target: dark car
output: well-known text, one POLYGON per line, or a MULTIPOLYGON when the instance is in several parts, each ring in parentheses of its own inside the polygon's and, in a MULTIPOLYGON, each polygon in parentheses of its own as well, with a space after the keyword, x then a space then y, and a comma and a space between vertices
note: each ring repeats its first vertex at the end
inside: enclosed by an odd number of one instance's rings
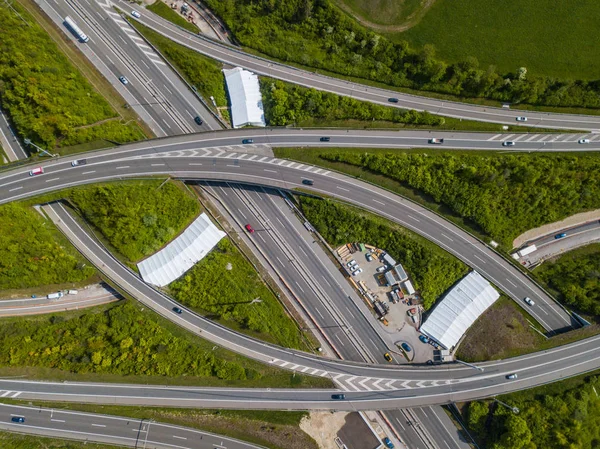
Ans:
POLYGON ((25 422, 25 418, 23 417, 17 416, 13 416, 11 419, 11 421, 17 423, 21 423, 25 422))
POLYGON ((411 348, 407 343, 403 342, 401 345, 402 349, 403 349, 407 352, 411 352, 411 348))
POLYGON ((388 102, 397 103, 399 102, 398 98, 388 98, 388 102))
POLYGON ((502 144, 502 146, 508 147, 509 146, 515 146, 515 142, 513 141, 504 141, 502 144))
POLYGON ((84 165, 88 164, 86 159, 80 159, 78 160, 72 161, 71 164, 74 167, 84 165))
POLYGON ((194 120, 198 125, 202 125, 203 123, 202 119, 198 116, 197 115, 194 119, 194 120))
POLYGON ((251 144, 253 143, 253 139, 243 139, 242 142, 244 144, 251 144))
POLYGON ((335 400, 344 400, 345 398, 345 394, 333 394, 332 396, 331 394, 331 398, 335 400))
POLYGON ((305 185, 313 185, 315 181, 307 179, 303 179, 302 182, 305 185))
POLYGON ((182 309, 178 307, 173 307, 173 309, 172 309, 175 313, 180 314, 182 314, 182 309))
POLYGON ((566 233, 562 233, 555 235, 554 239, 555 238, 556 239, 560 239, 566 237, 566 233))
POLYGON ((322 142, 328 142, 330 141, 330 137, 321 137, 320 140, 322 142))

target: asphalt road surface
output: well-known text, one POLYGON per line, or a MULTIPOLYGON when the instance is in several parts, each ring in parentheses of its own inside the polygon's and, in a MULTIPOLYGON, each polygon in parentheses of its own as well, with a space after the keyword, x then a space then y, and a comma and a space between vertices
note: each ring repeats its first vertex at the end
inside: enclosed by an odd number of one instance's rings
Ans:
POLYGON ((2 147, 10 162, 20 159, 26 159, 27 154, 21 145, 15 134, 11 128, 5 115, 1 109, 0 112, 0 147, 2 147))
MULTIPOLYGON (((117 149, 96 152, 87 157, 87 166, 70 167, 72 157, 46 162, 46 174, 30 177, 26 167, 8 171, 0 175, 0 202, 5 202, 70 186, 126 177, 165 174, 180 178, 234 181, 272 186, 286 190, 301 187, 340 199, 376 213, 416 232, 454 255, 476 270, 521 305, 524 297, 528 296, 536 302, 536 306, 527 310, 547 331, 560 331, 577 327, 578 323, 529 278, 483 243, 444 219, 418 205, 380 188, 349 177, 318 168, 265 156, 249 155, 243 153, 248 146, 240 145, 242 137, 253 137, 254 145, 266 144, 272 146, 315 146, 320 144, 317 132, 294 130, 245 130, 241 131, 226 131, 151 141, 122 146, 117 149), (314 181, 314 186, 304 186, 301 180, 309 178, 314 181)), ((402 132, 348 132, 330 136, 337 145, 364 145, 367 141, 374 145, 391 146, 420 146, 426 133, 410 132, 406 138, 402 132)), ((475 142, 457 139, 458 145, 469 143, 482 146, 490 142, 485 140, 475 142)))
MULTIPOLYGON (((146 10, 138 21, 174 41, 193 49, 201 53, 228 64, 245 68, 255 73, 279 79, 300 85, 351 97, 356 99, 389 106, 422 111, 425 110, 435 114, 465 119, 514 125, 522 124, 533 127, 565 129, 600 130, 600 116, 593 116, 512 110, 454 102, 400 93, 395 91, 371 87, 280 64, 263 58, 245 53, 237 48, 202 37, 186 31, 166 20, 146 10), (527 116, 528 122, 516 122, 517 116, 527 116), (389 103, 388 98, 397 98, 399 103, 389 103)), ((115 4, 126 11, 130 9, 129 3, 122 0, 115 0, 115 4)))
POLYGON ((264 447, 231 438, 195 429, 147 420, 38 407, 32 407, 4 404, 0 403, 0 429, 16 432, 58 438, 96 442, 150 449, 259 449, 264 447), (12 417, 24 417, 24 423, 13 422, 12 417))

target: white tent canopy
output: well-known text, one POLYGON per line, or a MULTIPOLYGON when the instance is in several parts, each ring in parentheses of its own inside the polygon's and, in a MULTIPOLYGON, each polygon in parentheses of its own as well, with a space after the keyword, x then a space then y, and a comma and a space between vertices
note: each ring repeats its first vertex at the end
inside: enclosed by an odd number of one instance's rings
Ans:
POLYGON ((249 125, 262 127, 266 126, 259 83, 257 75, 238 67, 229 70, 223 69, 231 102, 231 115, 233 127, 237 128, 249 125))
POLYGON ((202 213, 182 234, 161 250, 138 264, 138 268, 144 281, 157 286, 165 286, 181 276, 196 263, 208 254, 211 250, 226 234, 214 225, 206 214, 202 213))
POLYGON ((443 299, 435 308, 420 329, 422 333, 430 337, 447 349, 454 347, 466 331, 484 311, 488 309, 499 297, 499 293, 478 272, 474 271, 463 278, 443 299))

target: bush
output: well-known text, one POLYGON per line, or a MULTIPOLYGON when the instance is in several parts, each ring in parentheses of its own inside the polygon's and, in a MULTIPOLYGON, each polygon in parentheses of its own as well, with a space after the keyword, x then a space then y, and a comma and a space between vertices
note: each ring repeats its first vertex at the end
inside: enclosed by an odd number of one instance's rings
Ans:
POLYGON ((262 78, 260 83, 267 123, 272 126, 284 126, 290 124, 297 124, 302 127, 302 122, 315 119, 336 120, 349 120, 347 119, 385 121, 415 125, 439 126, 445 124, 445 119, 425 112, 419 112, 412 110, 402 110, 397 108, 387 107, 313 89, 309 89, 280 81, 262 78))
POLYGON ((50 221, 43 219, 41 215, 34 210, 16 203, 11 203, 0 206, 0 290, 11 289, 19 289, 71 282, 79 282, 92 276, 95 272, 94 267, 82 264, 84 260, 53 225, 50 221))
POLYGON ((149 181, 96 185, 74 189, 68 193, 68 197, 81 211, 85 218, 103 234, 112 246, 128 259, 133 262, 154 253, 171 240, 197 216, 200 210, 198 202, 182 187, 178 186, 173 182, 164 183, 160 180, 149 181))
POLYGON ((516 155, 503 154, 435 153, 347 151, 321 152, 320 157, 327 160, 352 164, 386 176, 428 194, 437 202, 447 206, 459 215, 473 221, 488 235, 512 247, 512 240, 525 231, 547 223, 555 222, 578 212, 600 208, 600 184, 595 180, 600 179, 600 160, 597 156, 581 154, 573 155, 556 154, 516 155))
POLYGON ((468 272, 468 267, 451 255, 419 236, 403 228, 388 221, 351 207, 327 200, 299 197, 301 208, 307 218, 331 245, 338 246, 350 242, 361 242, 368 243, 384 250, 401 263, 414 281, 415 288, 419 291, 424 301, 424 307, 428 310, 443 293, 468 272))
POLYGON ((301 343, 299 330, 293 321, 285 312, 277 299, 261 280, 252 266, 228 239, 222 239, 214 250, 199 262, 181 278, 170 284, 169 288, 174 296, 179 302, 224 321, 234 323, 244 331, 263 339, 287 347, 301 349, 301 343), (262 302, 252 304, 252 300, 259 297, 262 302), (231 263, 231 270, 226 268, 231 263))
POLYGON ((562 80, 549 77, 529 76, 521 80, 515 66, 515 73, 498 74, 493 66, 480 68, 477 60, 471 57, 454 64, 448 64, 435 57, 435 47, 427 45, 420 49, 411 49, 405 40, 395 43, 363 27, 333 5, 330 0, 205 0, 209 7, 223 19, 235 34, 236 38, 244 45, 285 62, 290 62, 327 70, 339 74, 381 82, 393 86, 419 89, 468 97, 485 97, 501 101, 558 106, 578 106, 600 108, 599 82, 595 81, 562 80))
POLYGON ((117 121, 112 121, 95 124, 104 120, 116 117, 116 112, 69 61, 45 31, 34 20, 32 16, 17 3, 11 6, 19 12, 20 18, 8 7, 0 7, 0 105, 8 113, 21 137, 27 137, 42 147, 51 148, 82 143, 98 139, 113 139, 122 142, 140 139, 144 137, 135 124, 124 125, 117 121))

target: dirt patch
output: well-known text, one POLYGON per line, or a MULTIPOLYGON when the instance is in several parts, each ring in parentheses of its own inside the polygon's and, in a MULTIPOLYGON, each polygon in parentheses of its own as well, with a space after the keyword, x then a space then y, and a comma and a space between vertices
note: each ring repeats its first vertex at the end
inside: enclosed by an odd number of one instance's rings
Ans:
POLYGON ((536 348, 544 338, 534 331, 525 317, 517 308, 513 301, 507 298, 501 297, 489 310, 484 313, 468 331, 465 338, 459 347, 457 355, 459 359, 470 361, 484 361, 509 357, 514 354, 536 348))
POLYGON ((600 219, 600 209, 597 210, 576 214, 561 221, 556 222, 544 225, 540 227, 529 230, 517 237, 513 242, 513 248, 518 248, 528 241, 536 239, 542 236, 550 234, 568 227, 577 225, 600 219))
POLYGON ((346 417, 349 414, 345 412, 338 412, 334 413, 328 412, 310 412, 308 416, 302 419, 300 423, 300 429, 313 438, 317 442, 319 449, 339 449, 335 442, 338 431, 344 426, 346 417))

